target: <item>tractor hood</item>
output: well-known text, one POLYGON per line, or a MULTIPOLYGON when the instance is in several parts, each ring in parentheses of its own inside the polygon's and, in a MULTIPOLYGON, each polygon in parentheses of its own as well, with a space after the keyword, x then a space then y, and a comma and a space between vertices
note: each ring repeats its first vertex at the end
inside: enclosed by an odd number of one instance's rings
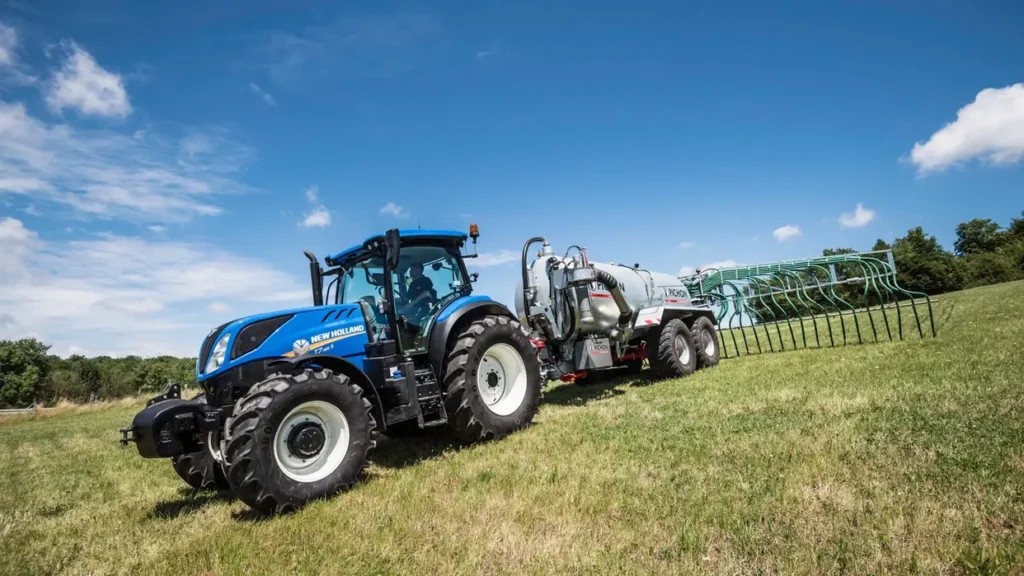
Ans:
POLYGON ((209 333, 201 346, 197 360, 197 380, 202 381, 220 374, 236 366, 257 360, 298 356, 311 353, 320 353, 343 357, 357 356, 364 353, 364 346, 368 341, 367 326, 359 306, 355 304, 340 304, 327 306, 314 306, 253 315, 234 320, 216 328, 209 333))

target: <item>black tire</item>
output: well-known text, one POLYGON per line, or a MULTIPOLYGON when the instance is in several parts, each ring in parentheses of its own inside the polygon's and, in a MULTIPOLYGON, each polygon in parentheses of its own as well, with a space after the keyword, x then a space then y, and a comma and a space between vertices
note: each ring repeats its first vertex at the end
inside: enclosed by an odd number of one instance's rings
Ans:
POLYGON ((718 365, 720 359, 719 344, 717 337, 717 332, 713 324, 707 317, 701 316, 690 327, 693 339, 693 343, 697 359, 697 368, 700 369, 711 367, 718 365))
MULTIPOLYGON (((176 456, 171 458, 172 467, 182 480, 195 489, 224 491, 230 488, 219 458, 220 447, 219 434, 214 433, 206 436, 202 450, 193 453, 176 456)), ((201 393, 190 400, 194 402, 206 404, 205 394, 201 393)))
MULTIPOLYGON (((375 446, 374 431, 376 424, 371 414, 371 407, 361 388, 344 375, 327 370, 306 368, 299 374, 276 374, 252 388, 236 405, 225 425, 225 437, 222 445, 228 480, 233 491, 241 500, 254 509, 265 514, 286 513, 299 509, 311 500, 328 498, 350 487, 360 479, 369 462, 369 454, 375 446), (290 412, 297 407, 311 401, 321 401, 331 410, 340 411, 348 428, 349 438, 343 459, 333 467, 328 466, 324 477, 301 481, 290 477, 278 458, 278 432, 290 412)), ((329 451, 320 453, 310 459, 327 458, 329 451)), ((298 458, 287 448, 290 458, 298 458)), ((306 425, 300 421, 294 428, 306 425)))
POLYGON ((690 331, 682 319, 676 318, 665 323, 657 334, 653 349, 656 353, 648 358, 652 368, 661 378, 678 378, 688 376, 696 370, 696 355, 693 346, 693 339, 690 331))
POLYGON ((543 380, 536 351, 527 333, 519 322, 504 316, 488 315, 469 324, 462 332, 449 351, 446 359, 444 385, 446 394, 445 403, 449 427, 459 439, 469 442, 501 438, 530 424, 535 416, 541 399, 543 380), (477 385, 477 375, 486 353, 496 344, 508 344, 522 360, 526 380, 522 401, 515 409, 506 414, 496 413, 486 404, 477 385))

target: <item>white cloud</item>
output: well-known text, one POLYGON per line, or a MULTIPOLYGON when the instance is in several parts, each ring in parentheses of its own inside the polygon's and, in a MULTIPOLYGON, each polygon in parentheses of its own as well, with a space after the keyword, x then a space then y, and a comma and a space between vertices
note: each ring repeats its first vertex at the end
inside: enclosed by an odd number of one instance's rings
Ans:
POLYGON ((167 228, 165 226, 159 225, 152 225, 147 227, 151 232, 158 233, 162 233, 166 232, 167 228))
POLYGON ((31 74, 31 69, 19 61, 18 50, 19 36, 15 29, 0 22, 0 83, 26 86, 35 84, 38 79, 31 74))
POLYGON ((773 235, 778 241, 782 242, 794 237, 798 236, 802 233, 798 226, 786 225, 774 230, 773 235))
POLYGON ((30 251, 38 242, 37 234, 25 228, 21 221, 10 217, 0 218, 0 244, 3 248, 0 252, 0 285, 5 284, 5 279, 17 279, 26 273, 23 262, 26 253, 30 251))
POLYGON ((102 68, 90 54, 72 42, 67 42, 64 47, 69 51, 60 70, 54 75, 46 96, 47 103, 53 111, 59 112, 66 108, 78 109, 82 114, 108 117, 125 117, 132 112, 132 107, 120 76, 102 68))
POLYGON ((862 204, 858 203, 853 213, 845 212, 839 216, 838 220, 842 228, 859 228, 864 226, 873 220, 876 215, 875 211, 870 209, 864 208, 862 204))
POLYGON ((328 227, 331 223, 331 213, 323 206, 318 206, 311 212, 305 215, 304 219, 301 223, 301 225, 307 228, 316 227, 328 227))
POLYGON ((1017 163, 1024 155, 1024 82, 1001 88, 988 88, 979 92, 973 101, 958 110, 956 120, 949 123, 936 132, 924 143, 915 143, 909 158, 922 174, 934 171, 941 171, 955 164, 978 158, 995 165, 1017 163))
POLYGON ((480 252, 476 258, 471 258, 466 260, 467 266, 474 267, 487 267, 496 266, 517 261, 521 258, 521 255, 509 250, 502 249, 496 252, 480 252))
POLYGON ((219 314, 223 314, 228 312, 232 309, 228 304, 221 302, 213 302, 208 305, 207 309, 211 312, 219 314))
POLYGON ((678 277, 687 276, 697 273, 697 271, 704 271, 712 269, 723 269, 737 267, 738 265, 736 261, 731 259, 726 259, 728 260, 716 261, 705 264, 697 268, 696 269, 690 266, 682 266, 677 275, 678 277))
POLYGON ((393 202, 389 202, 380 209, 380 214, 390 215, 396 218, 407 218, 409 215, 406 209, 393 202))
POLYGON ((8 218, 0 221, 0 266, 17 274, 0 273, 0 319, 0 339, 36 336, 53 345, 55 353, 69 353, 73 346, 88 345, 94 354, 176 354, 192 356, 211 327, 207 309, 208 302, 232 302, 248 314, 278 307, 301 306, 309 302, 309 292, 299 280, 258 260, 233 255, 211 244, 148 241, 141 238, 109 235, 83 240, 52 242, 42 240, 19 221, 8 218), (253 292, 255 284, 267 289, 253 292))
POLYGON ((692 248, 697 245, 695 241, 682 241, 679 245, 680 249, 686 250, 692 248))
POLYGON ((318 200, 318 186, 314 185, 306 189, 305 196, 308 202, 315 204, 318 200))
POLYGON ((264 101, 266 105, 271 106, 275 106, 276 102, 275 98, 270 94, 263 90, 261 87, 254 83, 250 83, 249 86, 250 90, 257 95, 264 101))
POLYGON ((212 129, 203 132, 191 131, 177 137, 150 134, 141 139, 111 130, 80 130, 64 123, 49 124, 30 115, 23 104, 0 102, 0 192, 27 195, 36 200, 62 204, 86 215, 167 221, 184 221, 194 216, 219 214, 222 210, 211 202, 216 195, 244 192, 247 187, 231 179, 250 156, 249 150, 233 142, 225 132, 212 129))
POLYGON ((15 63, 16 59, 15 51, 18 42, 18 38, 16 30, 0 22, 0 67, 11 66, 15 63))

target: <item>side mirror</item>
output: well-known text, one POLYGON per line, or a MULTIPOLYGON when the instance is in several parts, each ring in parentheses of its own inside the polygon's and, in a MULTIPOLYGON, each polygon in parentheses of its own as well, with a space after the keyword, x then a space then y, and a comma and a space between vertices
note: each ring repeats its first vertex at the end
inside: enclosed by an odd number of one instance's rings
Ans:
POLYGON ((479 273, 475 272, 474 272, 470 274, 470 277, 472 282, 476 282, 477 281, 479 277, 479 273))
POLYGON ((386 264, 389 270, 393 270, 397 269, 399 263, 400 249, 400 239, 398 229, 391 229, 386 232, 384 241, 385 245, 385 256, 386 264))

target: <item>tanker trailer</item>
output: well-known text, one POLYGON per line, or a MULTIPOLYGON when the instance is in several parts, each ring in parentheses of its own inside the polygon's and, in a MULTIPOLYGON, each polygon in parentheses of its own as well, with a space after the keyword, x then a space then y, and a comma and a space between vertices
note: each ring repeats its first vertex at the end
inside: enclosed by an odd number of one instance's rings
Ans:
POLYGON ((656 378, 683 378, 698 369, 719 364, 719 352, 716 317, 707 301, 692 297, 680 279, 671 275, 620 264, 589 261, 585 248, 573 245, 560 257, 544 237, 534 237, 525 243, 522 250, 521 273, 514 297, 516 314, 529 329, 538 346, 546 379, 590 383, 606 375, 641 371, 646 358, 656 378), (531 262, 529 251, 534 243, 543 243, 531 262))

